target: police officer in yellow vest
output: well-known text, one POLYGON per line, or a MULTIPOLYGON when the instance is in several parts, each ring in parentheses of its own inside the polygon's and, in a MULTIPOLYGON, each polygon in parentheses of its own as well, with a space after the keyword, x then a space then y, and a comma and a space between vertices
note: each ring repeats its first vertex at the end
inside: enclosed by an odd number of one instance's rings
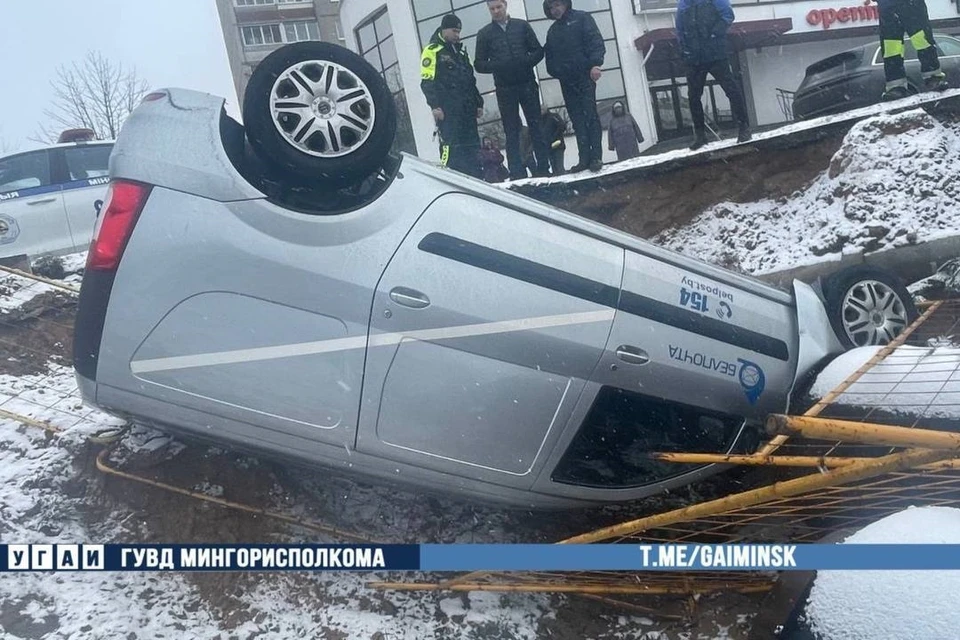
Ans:
POLYGON ((421 88, 431 109, 441 135, 441 163, 450 168, 475 177, 480 177, 479 151, 480 147, 477 121, 483 114, 483 102, 478 90, 473 68, 466 50, 460 42, 461 21, 455 14, 444 15, 440 26, 423 52, 421 62, 421 88))
POLYGON ((904 60, 905 49, 903 39, 904 33, 909 37, 919 61, 923 87, 917 87, 922 91, 943 91, 949 88, 946 75, 940 68, 939 58, 929 19, 927 7, 924 0, 874 0, 879 6, 879 27, 883 53, 884 68, 886 83, 882 99, 890 101, 907 97, 910 93, 909 84, 905 73, 904 60))

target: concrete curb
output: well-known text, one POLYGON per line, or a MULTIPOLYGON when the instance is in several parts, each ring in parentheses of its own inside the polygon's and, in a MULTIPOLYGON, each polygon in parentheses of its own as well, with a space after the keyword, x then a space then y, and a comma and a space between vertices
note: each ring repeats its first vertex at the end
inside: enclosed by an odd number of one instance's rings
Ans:
POLYGON ((656 161, 657 156, 645 156, 649 163, 621 170, 608 170, 595 175, 585 173, 572 180, 556 180, 532 178, 504 184, 504 187, 545 202, 561 203, 572 197, 597 191, 616 189, 620 185, 650 176, 671 172, 681 168, 719 162, 730 162, 743 155, 801 147, 828 138, 843 138, 858 122, 883 114, 892 115, 920 108, 932 114, 960 112, 960 91, 953 90, 943 94, 923 94, 895 103, 880 104, 836 115, 809 121, 797 129, 783 131, 775 130, 758 134, 750 142, 738 144, 728 138, 719 147, 712 144, 702 150, 677 156, 668 151, 662 160, 656 161))
POLYGON ((809 283, 820 277, 834 273, 844 268, 856 265, 869 265, 895 272, 906 285, 932 274, 941 265, 949 259, 960 257, 960 236, 951 236, 927 241, 919 244, 889 248, 874 252, 845 255, 836 260, 794 267, 778 271, 758 274, 754 277, 788 289, 794 278, 809 283))

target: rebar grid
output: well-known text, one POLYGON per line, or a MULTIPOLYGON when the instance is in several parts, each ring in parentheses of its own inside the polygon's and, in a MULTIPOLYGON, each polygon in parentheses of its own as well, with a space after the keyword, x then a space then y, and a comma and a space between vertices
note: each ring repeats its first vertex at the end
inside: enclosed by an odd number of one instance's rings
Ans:
MULTIPOLYGON (((797 467, 778 469, 781 477, 792 478, 723 498, 651 516, 565 540, 560 543, 611 543, 615 544, 813 542, 845 535, 910 506, 957 506, 960 502, 960 466, 953 450, 907 449, 882 445, 779 436, 750 459, 790 457, 794 463, 803 458, 816 471, 797 477, 797 467)), ((932 304, 899 343, 879 350, 878 355, 803 415, 839 419, 877 428, 894 425, 918 429, 917 438, 925 435, 930 422, 942 422, 960 432, 960 411, 960 299, 932 304)), ((756 592, 772 588, 775 573, 747 572, 601 572, 511 573, 473 572, 435 583, 375 583, 370 586, 383 589, 492 590, 534 590, 636 595, 686 595, 721 591, 756 592)))

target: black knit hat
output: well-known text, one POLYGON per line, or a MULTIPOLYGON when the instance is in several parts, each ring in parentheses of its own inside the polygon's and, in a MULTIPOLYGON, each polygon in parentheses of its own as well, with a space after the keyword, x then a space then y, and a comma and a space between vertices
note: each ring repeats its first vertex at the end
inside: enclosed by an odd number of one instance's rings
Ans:
POLYGON ((443 16, 440 27, 441 30, 449 29, 453 28, 458 29, 462 28, 462 23, 459 17, 452 13, 443 16))
MULTIPOLYGON (((550 6, 553 0, 544 0, 543 4, 543 8, 545 16, 549 19, 553 20, 552 14, 550 10, 550 6)), ((572 0, 563 0, 566 7, 568 11, 572 9, 572 0)))

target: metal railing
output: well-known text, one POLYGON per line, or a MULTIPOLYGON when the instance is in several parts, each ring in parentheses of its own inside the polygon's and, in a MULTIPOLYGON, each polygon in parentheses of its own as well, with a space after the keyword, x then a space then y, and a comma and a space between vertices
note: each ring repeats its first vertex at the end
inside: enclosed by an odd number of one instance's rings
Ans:
POLYGON ((786 122, 794 121, 793 107, 793 103, 796 92, 781 88, 776 88, 778 104, 786 122))

